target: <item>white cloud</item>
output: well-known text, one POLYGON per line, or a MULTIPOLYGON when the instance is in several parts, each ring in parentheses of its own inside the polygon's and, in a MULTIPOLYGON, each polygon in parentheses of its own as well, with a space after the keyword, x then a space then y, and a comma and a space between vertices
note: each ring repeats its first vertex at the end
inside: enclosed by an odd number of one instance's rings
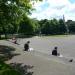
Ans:
POLYGON ((70 19, 75 20, 75 13, 74 15, 75 11, 75 3, 73 3, 73 4, 68 1, 70 0, 45 0, 42 2, 35 3, 34 8, 36 8, 36 11, 32 13, 31 17, 39 19, 43 19, 47 18, 45 19, 59 18, 63 16, 64 13, 66 20, 70 19), (47 8, 45 8, 44 4, 45 6, 45 3, 47 5, 47 4, 49 5, 45 7, 47 8))
POLYGON ((47 1, 50 5, 50 6, 54 7, 58 7, 68 5, 69 4, 68 0, 47 0, 47 1))

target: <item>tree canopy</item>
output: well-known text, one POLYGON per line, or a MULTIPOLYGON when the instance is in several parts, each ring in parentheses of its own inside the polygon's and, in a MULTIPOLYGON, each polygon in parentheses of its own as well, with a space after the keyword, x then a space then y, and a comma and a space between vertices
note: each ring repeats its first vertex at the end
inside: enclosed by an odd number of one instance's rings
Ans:
POLYGON ((64 34, 68 32, 69 30, 69 33, 75 33, 75 21, 69 20, 66 22, 65 23, 63 19, 58 19, 60 20, 54 19, 50 20, 46 19, 40 20, 40 21, 36 19, 31 19, 27 16, 32 13, 30 12, 33 11, 33 4, 36 2, 41 1, 43 0, 0 0, 0 37, 1 35, 1 34, 5 34, 5 36, 8 34, 13 34, 17 33, 18 35, 18 33, 29 34, 33 34, 37 35, 35 34, 41 34, 39 33, 48 35, 50 34, 54 34, 52 35, 57 34, 64 34))
MULTIPOLYGON (((17 25, 18 28, 18 26, 21 20, 22 22, 23 18, 23 17, 27 16, 29 14, 30 14, 33 9, 32 4, 33 6, 32 2, 35 3, 33 2, 37 1, 35 2, 40 1, 42 0, 0 0, 0 27, 1 31, 0 29, 0 34, 2 34, 2 31, 6 36, 6 32, 7 33, 9 28, 12 28, 13 30, 14 25, 17 25), (24 15, 25 15, 26 16, 24 16, 24 15)), ((12 31, 12 30, 11 29, 11 31, 12 31)))

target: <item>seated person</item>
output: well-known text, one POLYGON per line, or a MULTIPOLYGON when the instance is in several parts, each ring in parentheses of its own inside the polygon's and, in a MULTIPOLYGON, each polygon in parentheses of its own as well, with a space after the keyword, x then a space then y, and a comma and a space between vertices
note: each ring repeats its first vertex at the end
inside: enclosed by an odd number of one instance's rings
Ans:
POLYGON ((57 52, 57 48, 59 47, 54 47, 54 50, 52 50, 52 55, 57 56, 61 55, 57 52))
POLYGON ((12 38, 12 42, 15 44, 17 44, 17 39, 16 38, 12 38))
POLYGON ((30 41, 26 41, 28 42, 24 44, 24 50, 27 51, 29 50, 29 45, 30 41))

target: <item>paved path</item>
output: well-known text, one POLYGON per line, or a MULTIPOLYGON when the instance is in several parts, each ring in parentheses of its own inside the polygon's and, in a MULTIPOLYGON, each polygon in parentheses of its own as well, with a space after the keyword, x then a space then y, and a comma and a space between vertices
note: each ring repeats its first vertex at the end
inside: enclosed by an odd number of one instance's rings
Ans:
MULTIPOLYGON (((74 43, 74 41, 73 41, 75 37, 75 35, 72 39, 72 37, 68 38, 65 37, 64 39, 60 38, 61 39, 49 37, 46 38, 48 39, 44 38, 43 39, 41 38, 36 37, 38 38, 32 38, 19 40, 19 43, 22 45, 16 45, 8 41, 1 40, 0 43, 1 44, 6 45, 10 46, 8 45, 15 47, 16 49, 15 53, 16 51, 16 53, 20 53, 20 55, 14 57, 6 63, 14 63, 14 62, 18 63, 22 63, 28 65, 30 65, 35 66, 30 70, 34 72, 33 75, 75 75, 75 61, 71 62, 72 63, 68 62, 70 57, 68 58, 64 58, 66 57, 62 58, 53 56, 49 54, 49 50, 50 52, 49 48, 52 49, 54 45, 57 45, 55 44, 59 45, 59 48, 62 48, 63 45, 64 48, 62 49, 66 49, 68 47, 66 43, 68 43, 71 48, 71 43, 75 44, 74 43), (36 50, 29 52, 25 52, 23 51, 23 47, 24 43, 28 40, 32 41, 31 43, 31 47, 32 47, 36 50), (62 46, 58 43, 62 42, 60 43, 63 44, 62 46), (72 42, 69 41, 71 40, 72 42), (65 41, 65 46, 64 44, 65 41), (61 41, 62 40, 64 41, 61 41), (57 42, 58 41, 60 42, 57 42), (46 50, 48 51, 45 51, 46 50)), ((61 52, 65 55, 69 53, 64 54, 64 52, 68 52, 67 51, 63 51, 61 52)), ((71 52, 70 50, 69 52, 71 52)))

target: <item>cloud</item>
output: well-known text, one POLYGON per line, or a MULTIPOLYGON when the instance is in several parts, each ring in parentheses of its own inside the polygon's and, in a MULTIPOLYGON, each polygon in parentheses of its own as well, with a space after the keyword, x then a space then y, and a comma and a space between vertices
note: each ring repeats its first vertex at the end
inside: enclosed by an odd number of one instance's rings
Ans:
POLYGON ((35 3, 33 7, 37 10, 31 13, 33 14, 29 17, 40 19, 48 19, 57 18, 61 18, 63 15, 64 13, 66 20, 70 19, 75 20, 74 16, 75 18, 75 13, 74 15, 75 11, 75 3, 72 4, 69 0, 45 0, 42 2, 35 3))

